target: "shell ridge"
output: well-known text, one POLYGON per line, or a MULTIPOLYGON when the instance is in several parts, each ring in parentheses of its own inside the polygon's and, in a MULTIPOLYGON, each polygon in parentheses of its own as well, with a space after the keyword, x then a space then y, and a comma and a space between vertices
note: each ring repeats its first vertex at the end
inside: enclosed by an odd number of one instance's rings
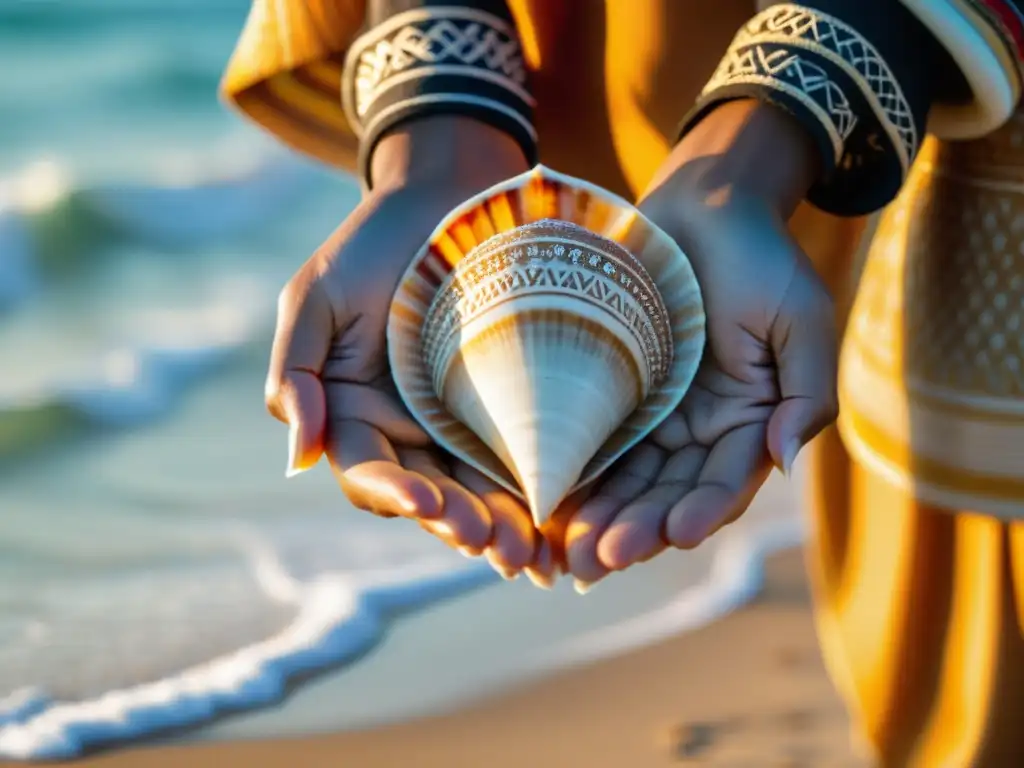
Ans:
MULTIPOLYGON (((471 428, 457 419, 438 395, 438 354, 450 359, 460 349, 462 328, 471 328, 473 334, 489 334, 488 318, 516 312, 515 302, 528 299, 522 311, 542 300, 566 307, 579 300, 587 318, 606 318, 599 323, 612 338, 628 339, 642 351, 637 361, 650 388, 601 445, 588 449, 592 454, 570 492, 588 483, 656 427, 678 404, 692 384, 707 340, 703 296, 691 263, 672 239, 623 198, 588 182, 539 166, 478 193, 445 216, 412 261, 396 290, 387 329, 389 359, 401 401, 426 432, 441 446, 522 499, 528 499, 518 484, 523 482, 471 428), (575 247, 597 257, 600 270, 614 267, 615 275, 587 271, 587 265, 566 261, 566 254, 575 247), (432 246, 446 237, 449 245, 443 265, 432 246), (660 356, 664 374, 660 379, 647 367, 660 356), (628 290, 621 290, 623 273, 632 281, 628 290), (596 222, 599 232, 582 225, 586 221, 596 222), (517 248, 524 252, 517 259, 508 255, 517 248), (473 310, 473 293, 482 291, 473 310), (538 250, 531 255, 524 251, 535 244, 538 250), (559 246, 563 252, 548 259, 559 246), (485 275, 488 263, 495 274, 485 275)), ((474 369, 480 387, 508 387, 489 370, 474 369)), ((582 437, 594 431, 584 414, 576 432, 582 437)), ((554 334, 559 344, 578 343, 571 334, 554 334)), ((557 349, 542 356, 545 366, 559 359, 557 349)), ((555 379, 566 372, 552 369, 555 379)))

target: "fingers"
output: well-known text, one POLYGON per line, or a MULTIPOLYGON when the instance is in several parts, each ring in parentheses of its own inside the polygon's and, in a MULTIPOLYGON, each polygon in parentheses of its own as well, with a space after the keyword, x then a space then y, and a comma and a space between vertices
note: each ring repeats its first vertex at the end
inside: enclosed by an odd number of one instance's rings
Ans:
POLYGON ((454 479, 481 500, 490 513, 493 528, 491 540, 485 555, 493 567, 506 579, 513 579, 526 567, 534 564, 540 539, 528 510, 519 500, 472 468, 461 462, 455 466, 454 479))
POLYGON ((402 467, 392 446, 378 429, 361 421, 340 420, 332 423, 328 438, 327 453, 333 471, 344 493, 356 508, 380 514, 429 519, 440 516, 443 509, 443 495, 437 485, 421 474, 402 467))
POLYGON ((597 555, 598 544, 611 522, 629 501, 644 493, 653 483, 665 463, 666 454, 650 443, 643 443, 628 453, 621 463, 613 470, 609 477, 581 507, 568 524, 565 533, 565 554, 567 567, 576 580, 577 591, 583 592, 611 571, 597 555))
POLYGON ((434 443, 430 437, 405 409, 397 394, 385 389, 376 382, 369 384, 333 381, 325 377, 323 384, 326 399, 329 404, 329 416, 333 419, 356 419, 376 427, 392 444, 410 447, 426 448, 434 443))
POLYGON ((692 443, 671 456, 660 473, 653 488, 625 507, 614 519, 598 543, 597 554, 600 561, 610 570, 620 570, 653 557, 665 547, 663 534, 669 512, 678 501, 693 489, 708 455, 707 449, 692 443))
POLYGON ((767 439, 769 451, 776 465, 788 474, 800 449, 835 419, 838 413, 837 382, 838 335, 833 307, 826 291, 812 274, 795 280, 784 302, 784 311, 773 326, 770 338, 776 361, 781 400, 769 420, 767 439))
POLYGON ((335 320, 330 302, 306 271, 302 269, 279 296, 277 321, 265 391, 266 404, 271 414, 289 425, 289 454, 286 474, 291 476, 314 466, 323 452, 326 415, 325 398, 319 375, 329 352, 335 328, 335 320))
POLYGON ((538 529, 541 536, 549 545, 554 562, 555 569, 560 572, 567 572, 566 542, 568 529, 573 519, 580 510, 582 506, 591 496, 597 483, 593 481, 579 488, 563 501, 559 505, 548 520, 538 529))
POLYGON ((722 436, 710 450, 698 476, 696 486, 672 506, 665 524, 665 539, 670 545, 684 549, 694 548, 719 528, 735 519, 745 510, 768 475, 770 464, 765 448, 765 428, 763 424, 752 424, 731 431, 722 436))
POLYGON ((460 463, 457 477, 451 477, 441 462, 425 449, 407 449, 397 452, 381 430, 360 420, 342 419, 330 423, 327 452, 332 467, 345 494, 356 507, 384 515, 415 518, 425 530, 470 556, 484 553, 495 570, 508 580, 524 571, 535 584, 547 588, 553 583, 556 566, 551 547, 536 531, 525 507, 511 495, 469 467, 460 463))
POLYGON ((481 554, 492 538, 492 522, 490 512, 484 503, 449 476, 447 470, 434 455, 424 450, 409 450, 400 452, 401 463, 409 470, 418 473, 432 482, 440 491, 442 499, 442 510, 440 516, 420 520, 420 525, 426 530, 467 555, 474 556, 481 554))
POLYGON ((557 567, 556 561, 551 544, 543 536, 537 536, 537 550, 533 564, 525 568, 524 572, 533 584, 544 589, 551 589, 554 583, 557 567))
POLYGON ((420 521, 424 528, 469 555, 484 553, 494 569, 506 579, 513 579, 522 571, 538 586, 549 590, 554 582, 556 563, 551 546, 535 530, 527 510, 519 501, 467 465, 458 463, 454 479, 448 476, 440 463, 426 451, 409 451, 402 454, 403 463, 411 470, 416 470, 433 481, 441 491, 444 502, 444 514, 438 519, 420 521))
POLYGON ((694 547, 714 532, 742 514, 766 478, 771 466, 765 447, 766 425, 758 423, 730 430, 709 450, 695 443, 683 446, 666 460, 665 453, 648 442, 629 453, 629 460, 587 501, 569 523, 566 532, 566 555, 568 567, 582 592, 609 573, 651 559, 669 545, 687 549, 694 547))

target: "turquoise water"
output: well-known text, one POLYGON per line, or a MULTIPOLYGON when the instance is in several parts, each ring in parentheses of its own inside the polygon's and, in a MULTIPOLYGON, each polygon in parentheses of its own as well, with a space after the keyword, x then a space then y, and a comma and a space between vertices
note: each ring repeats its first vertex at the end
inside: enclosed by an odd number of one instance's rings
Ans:
MULTIPOLYGON (((616 650, 711 617, 747 594, 755 579, 750 528, 737 528, 740 538, 625 575, 583 599, 562 588, 549 595, 521 583, 500 586, 487 567, 453 554, 412 525, 373 518, 350 509, 323 468, 291 481, 284 480, 285 435, 261 405, 264 369, 278 288, 354 204, 358 194, 354 181, 326 173, 284 152, 223 108, 215 98, 217 81, 248 9, 245 0, 8 0, 0 5, 0 451, 0 757, 64 757, 275 703, 295 676, 357 661, 343 673, 315 676, 285 706, 222 722, 197 736, 207 738, 336 729, 414 715, 560 664, 616 650), (717 588, 676 593, 717 573, 717 588)), ((783 493, 752 519, 781 520, 792 504, 783 493)))

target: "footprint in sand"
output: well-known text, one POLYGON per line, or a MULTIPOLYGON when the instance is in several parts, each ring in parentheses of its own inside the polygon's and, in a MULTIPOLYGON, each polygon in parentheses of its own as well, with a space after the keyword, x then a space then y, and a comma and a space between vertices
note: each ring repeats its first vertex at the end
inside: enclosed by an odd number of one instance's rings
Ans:
POLYGON ((867 764, 849 753, 846 736, 847 721, 842 709, 808 709, 784 709, 755 716, 731 718, 712 722, 685 722, 673 728, 669 735, 669 752, 680 765, 706 766, 720 768, 868 768, 867 764), (841 746, 842 752, 837 754, 837 744, 841 746))

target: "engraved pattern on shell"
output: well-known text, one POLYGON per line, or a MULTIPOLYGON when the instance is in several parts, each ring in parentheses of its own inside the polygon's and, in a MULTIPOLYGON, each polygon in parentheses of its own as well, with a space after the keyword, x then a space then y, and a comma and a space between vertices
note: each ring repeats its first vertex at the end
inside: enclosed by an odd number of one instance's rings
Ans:
POLYGON ((455 350, 458 329, 499 304, 520 295, 547 293, 599 305, 630 331, 644 353, 650 387, 657 387, 666 379, 673 359, 673 341, 667 311, 656 287, 641 264, 622 247, 570 223, 544 219, 485 241, 456 266, 446 279, 428 311, 423 333, 425 358, 428 369, 441 376, 455 350))
MULTIPOLYGON (((706 338, 703 299, 693 268, 677 243, 626 200, 596 185, 539 166, 482 192, 449 212, 414 258, 397 286, 387 322, 388 358, 397 390, 408 410, 435 442, 543 515, 556 485, 572 480, 567 494, 594 481, 676 409, 692 383, 703 354, 706 338), (521 379, 517 391, 524 392, 542 381, 529 382, 532 369, 545 379, 544 366, 555 360, 551 378, 562 382, 549 390, 537 389, 551 406, 562 396, 575 405, 575 386, 603 381, 595 371, 611 362, 607 392, 582 386, 580 402, 604 400, 598 411, 619 425, 602 439, 607 423, 597 429, 597 419, 570 417, 567 425, 574 434, 546 440, 544 463, 546 481, 529 467, 532 448, 521 440, 516 448, 495 439, 496 423, 484 423, 480 407, 499 418, 515 414, 524 404, 503 410, 502 383, 508 377, 521 379), (507 258, 521 282, 528 282, 527 262, 536 259, 546 266, 533 275, 548 278, 556 269, 601 285, 601 296, 610 296, 609 286, 637 316, 647 315, 639 326, 622 324, 623 310, 614 311, 590 297, 575 298, 550 290, 506 292, 472 321, 464 287, 451 274, 486 282, 511 241, 518 243, 523 263, 507 258), (447 325, 451 348, 459 347, 460 356, 452 356, 440 392, 436 366, 428 366, 425 354, 444 355, 434 347, 445 334, 434 331, 452 314, 459 325, 447 325), (558 368, 560 337, 594 373, 574 382, 571 368, 558 368), (495 365, 522 357, 524 362, 502 373, 487 362, 488 350, 496 353, 495 365), (665 378, 658 386, 647 375, 647 363, 667 368, 665 378), (660 363, 636 340, 647 337, 651 351, 665 350, 660 363), (646 386, 646 396, 621 415, 618 407, 640 396, 646 386), (456 407, 443 401, 447 391, 456 407), (479 382, 466 380, 479 373, 479 382), (555 447, 576 445, 571 451, 555 447)), ((512 436, 519 427, 506 421, 501 430, 512 436)), ((544 413, 564 414, 558 406, 544 413)))

